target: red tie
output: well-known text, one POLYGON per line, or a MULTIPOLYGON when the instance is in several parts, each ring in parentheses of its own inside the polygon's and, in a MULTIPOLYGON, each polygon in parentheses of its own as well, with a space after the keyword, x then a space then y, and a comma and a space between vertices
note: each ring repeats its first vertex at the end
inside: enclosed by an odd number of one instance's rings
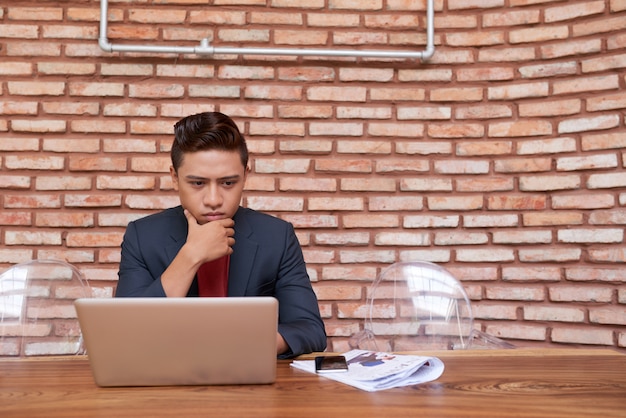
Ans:
POLYGON ((229 264, 230 256, 227 255, 217 259, 203 264, 199 269, 197 273, 199 294, 200 297, 223 297, 227 296, 228 282, 229 264))

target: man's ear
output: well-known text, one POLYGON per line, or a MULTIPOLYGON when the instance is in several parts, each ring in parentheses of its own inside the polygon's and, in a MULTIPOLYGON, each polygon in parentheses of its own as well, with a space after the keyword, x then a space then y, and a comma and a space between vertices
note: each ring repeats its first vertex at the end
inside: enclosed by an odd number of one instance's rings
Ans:
POLYGON ((178 190, 179 182, 178 175, 176 171, 173 166, 170 166, 170 173, 174 189, 177 190, 178 190))

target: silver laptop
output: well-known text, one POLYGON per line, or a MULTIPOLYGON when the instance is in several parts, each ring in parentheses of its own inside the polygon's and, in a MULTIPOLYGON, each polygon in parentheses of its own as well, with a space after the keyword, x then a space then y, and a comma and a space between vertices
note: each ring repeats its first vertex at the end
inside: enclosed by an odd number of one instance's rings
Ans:
POLYGON ((228 298, 133 298, 79 299, 74 301, 89 360, 96 384, 102 386, 222 385, 227 384, 266 384, 274 382, 276 373, 276 339, 278 315, 278 301, 271 297, 232 297, 228 298))

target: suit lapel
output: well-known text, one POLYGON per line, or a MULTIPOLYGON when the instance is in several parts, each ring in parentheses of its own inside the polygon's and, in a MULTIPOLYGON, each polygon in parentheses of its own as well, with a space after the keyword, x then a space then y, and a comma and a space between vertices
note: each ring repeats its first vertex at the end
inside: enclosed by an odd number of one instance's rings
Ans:
POLYGON ((164 248, 167 262, 167 266, 169 266, 180 250, 186 241, 188 232, 187 220, 184 215, 182 207, 179 206, 171 218, 169 224, 169 235, 171 240, 169 242, 164 248))

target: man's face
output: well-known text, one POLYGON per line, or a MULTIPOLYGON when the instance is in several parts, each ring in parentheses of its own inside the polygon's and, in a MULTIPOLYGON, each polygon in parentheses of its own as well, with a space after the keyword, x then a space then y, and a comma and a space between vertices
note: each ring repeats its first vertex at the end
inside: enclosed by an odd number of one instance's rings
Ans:
POLYGON ((178 191, 181 203, 184 208, 191 212, 200 225, 217 219, 232 218, 240 205, 247 172, 246 168, 242 165, 239 153, 235 151, 226 151, 210 150, 185 154, 181 165, 176 173, 173 167, 170 168, 174 189, 178 191))

